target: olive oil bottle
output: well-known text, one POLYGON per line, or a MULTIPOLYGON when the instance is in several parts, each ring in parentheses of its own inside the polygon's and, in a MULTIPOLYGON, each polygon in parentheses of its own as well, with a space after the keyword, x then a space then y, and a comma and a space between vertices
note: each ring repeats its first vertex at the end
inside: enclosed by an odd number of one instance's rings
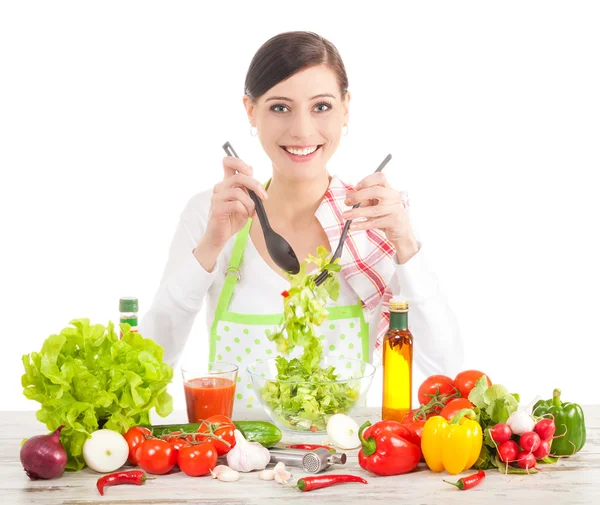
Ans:
POLYGON ((410 411, 412 403, 412 377, 413 355, 413 337, 408 327, 408 302, 400 297, 393 297, 390 301, 390 325, 383 342, 383 388, 382 419, 400 421, 410 411))

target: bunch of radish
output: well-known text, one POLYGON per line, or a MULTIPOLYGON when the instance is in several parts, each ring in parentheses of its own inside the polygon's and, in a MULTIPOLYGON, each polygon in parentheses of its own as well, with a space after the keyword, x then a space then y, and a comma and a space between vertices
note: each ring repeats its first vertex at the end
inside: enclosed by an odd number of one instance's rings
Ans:
POLYGON ((525 431, 517 430, 512 429, 509 424, 498 424, 489 429, 490 436, 496 445, 499 459, 507 464, 516 462, 519 467, 528 470, 536 467, 537 461, 542 460, 550 455, 550 445, 556 429, 555 422, 551 419, 545 418, 533 423, 533 429, 525 431))

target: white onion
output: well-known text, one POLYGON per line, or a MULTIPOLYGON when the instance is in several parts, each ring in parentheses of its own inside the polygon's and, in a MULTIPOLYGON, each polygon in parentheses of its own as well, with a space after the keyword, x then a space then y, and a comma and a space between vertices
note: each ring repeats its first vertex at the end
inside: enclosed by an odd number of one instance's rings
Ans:
POLYGON ((535 426, 535 421, 524 409, 519 409, 512 413, 506 423, 511 429, 514 434, 520 435, 526 432, 533 431, 535 426))
POLYGON ((341 414, 334 414, 328 421, 326 429, 330 440, 333 445, 340 449, 346 450, 358 448, 361 444, 358 436, 359 428, 358 424, 349 416, 339 413, 341 414))
POLYGON ((83 446, 83 456, 86 463, 91 469, 101 473, 113 472, 123 466, 127 460, 129 455, 129 447, 127 442, 123 436, 117 432, 109 429, 100 429, 92 433, 90 438, 86 440, 83 446))

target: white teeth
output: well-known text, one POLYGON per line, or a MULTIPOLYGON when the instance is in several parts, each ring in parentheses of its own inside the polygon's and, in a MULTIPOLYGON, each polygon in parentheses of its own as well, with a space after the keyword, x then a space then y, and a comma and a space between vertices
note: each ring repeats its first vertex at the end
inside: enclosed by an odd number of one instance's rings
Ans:
POLYGON ((313 146, 315 147, 312 147, 300 150, 291 148, 285 147, 286 151, 290 152, 292 154, 303 156, 309 155, 317 150, 318 146, 313 146))

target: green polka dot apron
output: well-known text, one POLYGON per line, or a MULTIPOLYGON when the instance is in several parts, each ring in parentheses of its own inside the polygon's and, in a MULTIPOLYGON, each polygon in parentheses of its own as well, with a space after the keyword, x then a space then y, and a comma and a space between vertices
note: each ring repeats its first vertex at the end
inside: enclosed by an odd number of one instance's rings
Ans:
MULTIPOLYGON (((237 234, 229 264, 225 274, 226 278, 220 295, 210 333, 209 352, 209 361, 222 361, 236 364, 239 367, 234 408, 251 408, 260 406, 259 400, 255 396, 246 366, 257 360, 277 357, 276 344, 268 339, 268 335, 276 331, 283 321, 283 312, 272 314, 245 314, 229 311, 229 306, 236 285, 241 278, 241 269, 243 256, 249 236, 252 220, 248 220, 246 227, 237 234)), ((329 314, 328 318, 318 329, 322 343, 324 355, 369 360, 369 327, 364 318, 362 303, 359 299, 356 305, 327 307, 329 314)), ((298 354, 303 350, 297 348, 298 354)))

